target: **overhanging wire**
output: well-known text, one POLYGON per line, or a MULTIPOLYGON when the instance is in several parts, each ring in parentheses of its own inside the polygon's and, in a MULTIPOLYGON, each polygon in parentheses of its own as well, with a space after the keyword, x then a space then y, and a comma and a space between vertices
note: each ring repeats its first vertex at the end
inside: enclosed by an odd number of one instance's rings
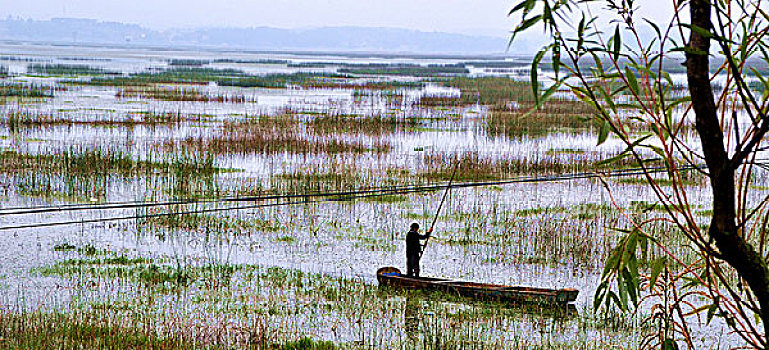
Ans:
MULTIPOLYGON (((550 182, 603 177, 617 177, 639 175, 667 171, 666 167, 655 167, 653 168, 635 168, 576 173, 538 177, 522 177, 502 180, 467 182, 452 184, 427 185, 419 186, 392 186, 360 190, 317 193, 232 197, 216 199, 197 200, 193 199, 173 201, 151 202, 118 202, 95 205, 75 205, 26 208, 16 208, 0 210, 0 216, 38 214, 43 213, 94 210, 138 209, 162 206, 246 202, 260 202, 274 200, 294 199, 293 201, 277 203, 255 204, 221 208, 212 208, 174 212, 112 217, 92 219, 39 223, 0 227, 0 231, 59 226, 150 218, 178 215, 190 215, 223 211, 252 209, 336 201, 344 201, 362 198, 435 191, 446 188, 465 188, 524 183, 550 182)), ((705 165, 697 165, 679 168, 679 170, 702 169, 705 165)))

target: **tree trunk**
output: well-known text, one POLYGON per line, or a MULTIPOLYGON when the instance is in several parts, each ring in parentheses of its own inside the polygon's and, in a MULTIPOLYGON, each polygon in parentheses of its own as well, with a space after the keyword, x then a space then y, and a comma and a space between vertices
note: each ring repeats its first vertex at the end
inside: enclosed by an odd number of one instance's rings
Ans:
MULTIPOLYGON (((710 39, 702 36, 692 29, 689 44, 690 51, 686 55, 686 63, 688 84, 696 119, 696 129, 700 137, 706 164, 708 168, 713 197, 713 212, 708 233, 721 253, 721 257, 736 270, 741 278, 745 280, 758 301, 765 335, 769 327, 769 272, 766 262, 753 246, 749 244, 737 230, 735 196, 735 175, 736 167, 728 156, 724 140, 724 135, 719 122, 714 96, 710 83, 709 61, 710 39)), ((690 6, 692 25, 712 32, 711 15, 711 2, 707 0, 690 0, 690 6)))

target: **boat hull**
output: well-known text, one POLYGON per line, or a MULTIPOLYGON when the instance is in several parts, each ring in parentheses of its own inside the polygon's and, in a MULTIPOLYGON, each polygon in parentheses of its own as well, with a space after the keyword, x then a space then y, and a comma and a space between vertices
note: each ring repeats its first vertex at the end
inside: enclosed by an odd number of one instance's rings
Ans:
POLYGON ((402 288, 428 290, 435 290, 471 298, 516 303, 557 304, 564 305, 575 301, 578 294, 577 289, 551 289, 478 283, 426 277, 411 277, 402 274, 399 269, 392 267, 384 267, 377 270, 377 279, 380 285, 402 288))

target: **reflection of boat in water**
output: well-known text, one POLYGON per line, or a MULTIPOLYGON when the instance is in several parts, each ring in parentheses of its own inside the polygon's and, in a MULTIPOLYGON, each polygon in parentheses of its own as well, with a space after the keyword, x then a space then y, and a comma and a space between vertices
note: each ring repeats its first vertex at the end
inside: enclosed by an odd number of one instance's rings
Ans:
POLYGON ((424 308, 427 301, 456 306, 460 308, 492 308, 508 316, 525 316, 562 321, 567 321, 579 316, 579 312, 575 304, 542 304, 501 302, 491 299, 485 299, 481 300, 462 297, 438 291, 430 290, 425 291, 421 290, 407 289, 381 285, 377 293, 382 298, 388 299, 395 296, 405 299, 404 319, 414 322, 414 318, 421 318, 421 313, 417 311, 424 308))
POLYGON ((565 306, 576 300, 579 291, 575 289, 551 289, 478 283, 426 277, 411 277, 401 274, 400 270, 394 267, 384 267, 377 270, 377 279, 380 285, 411 289, 435 290, 471 298, 521 304, 531 304, 561 306, 565 306))

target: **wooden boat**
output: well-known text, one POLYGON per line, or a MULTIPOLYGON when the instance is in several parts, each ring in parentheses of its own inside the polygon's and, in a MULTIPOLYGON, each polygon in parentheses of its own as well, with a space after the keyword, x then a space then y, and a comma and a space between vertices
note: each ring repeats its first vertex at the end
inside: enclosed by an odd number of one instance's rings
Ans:
POLYGON ((579 291, 575 289, 551 289, 490 284, 478 283, 426 277, 411 277, 402 274, 400 270, 394 267, 384 267, 377 270, 377 279, 380 285, 412 289, 436 290, 459 295, 466 297, 516 303, 527 303, 564 305, 575 301, 579 291))

